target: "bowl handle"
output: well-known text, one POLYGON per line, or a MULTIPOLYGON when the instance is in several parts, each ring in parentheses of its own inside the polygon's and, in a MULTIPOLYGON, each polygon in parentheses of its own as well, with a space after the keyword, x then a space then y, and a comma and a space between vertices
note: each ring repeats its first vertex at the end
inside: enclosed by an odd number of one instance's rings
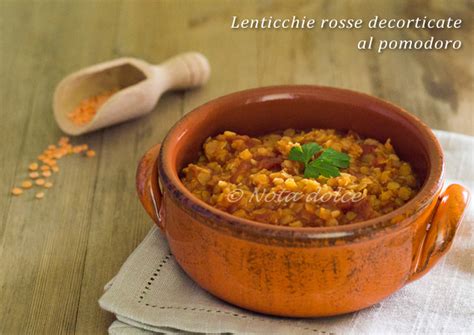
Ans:
POLYGON ((419 252, 417 264, 408 282, 410 282, 419 278, 429 271, 439 260, 440 258, 448 252, 451 246, 458 227, 462 220, 466 208, 469 202, 470 195, 468 190, 462 186, 457 184, 451 184, 440 196, 438 200, 430 223, 427 228, 427 232, 419 252))
POLYGON ((162 195, 158 183, 158 161, 161 144, 157 144, 144 154, 139 163, 136 175, 136 184, 137 190, 140 200, 146 211, 157 225, 164 230, 164 226, 162 216, 162 195))

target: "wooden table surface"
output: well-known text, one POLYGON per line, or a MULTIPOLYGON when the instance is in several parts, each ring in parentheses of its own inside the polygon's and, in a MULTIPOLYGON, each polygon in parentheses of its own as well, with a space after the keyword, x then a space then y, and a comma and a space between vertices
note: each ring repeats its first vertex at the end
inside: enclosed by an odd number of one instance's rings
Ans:
POLYGON ((429 6, 422 1, 363 2, 321 1, 104 1, 24 1, 2 0, 0 4, 0 89, 1 105, 0 139, 1 147, 0 215, 0 334, 55 334, 62 333, 103 334, 114 318, 99 308, 97 301, 107 283, 150 228, 151 222, 142 209, 135 193, 135 171, 138 159, 151 145, 161 140, 173 123, 194 107, 226 93, 252 87, 280 84, 317 84, 343 87, 365 92, 393 101, 419 116, 434 128, 474 135, 472 111, 473 96, 472 9, 468 1, 430 2, 429 6), (51 106, 52 93, 58 81, 72 71, 94 63, 122 56, 140 57, 152 62, 159 62, 177 53, 190 50, 202 51, 209 59, 213 70, 210 82, 203 89, 165 94, 152 114, 140 119, 74 139, 74 143, 87 143, 98 152, 96 158, 67 157, 60 162, 60 173, 53 177, 55 186, 46 192, 44 200, 36 200, 31 191, 15 199, 10 194, 10 189, 25 178, 28 165, 48 145, 56 142, 62 134, 54 122, 51 106), (231 16, 260 17, 272 15, 276 17, 306 16, 318 18, 331 17, 369 17, 376 15, 391 17, 444 16, 463 17, 465 26, 458 31, 371 32, 366 29, 346 31, 297 30, 289 31, 263 30, 230 30, 231 16), (431 34, 442 39, 461 39, 465 45, 458 51, 391 51, 379 54, 373 51, 357 51, 357 40, 369 37, 372 33, 379 38, 428 38, 431 34))

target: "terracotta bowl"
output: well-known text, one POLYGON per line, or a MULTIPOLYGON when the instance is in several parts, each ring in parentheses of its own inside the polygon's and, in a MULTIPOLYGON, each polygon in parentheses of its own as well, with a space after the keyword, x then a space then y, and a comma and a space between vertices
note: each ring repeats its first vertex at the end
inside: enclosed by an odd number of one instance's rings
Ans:
POLYGON ((228 302, 250 310, 280 316, 307 317, 336 315, 362 309, 378 302, 429 271, 449 249, 468 202, 468 191, 459 185, 451 185, 442 192, 444 177, 444 162, 441 147, 431 130, 418 119, 401 108, 371 96, 343 89, 314 86, 282 86, 246 90, 219 98, 197 108, 180 120, 169 132, 160 148, 159 144, 146 153, 139 165, 137 175, 137 187, 140 198, 146 210, 165 234, 174 257, 186 273, 205 290, 228 302), (402 159, 409 161, 423 182, 420 192, 409 203, 386 215, 359 223, 333 227, 297 228, 274 226, 239 218, 214 208, 192 195, 179 180, 179 171, 198 157, 198 152, 207 137, 228 130, 249 135, 258 135, 292 127, 297 129, 320 128, 351 129, 362 135, 384 141, 389 137, 402 159))

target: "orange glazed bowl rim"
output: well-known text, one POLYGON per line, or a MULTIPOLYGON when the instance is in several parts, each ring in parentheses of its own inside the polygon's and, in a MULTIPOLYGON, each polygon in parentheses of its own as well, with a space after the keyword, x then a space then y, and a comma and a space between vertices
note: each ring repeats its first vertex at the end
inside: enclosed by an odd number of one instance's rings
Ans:
POLYGON ((174 202, 191 216, 197 218, 199 222, 220 230, 245 238, 255 239, 259 241, 266 240, 270 243, 276 240, 297 241, 305 243, 319 241, 355 240, 360 237, 365 237, 379 233, 388 229, 399 229, 409 224, 427 207, 442 188, 444 176, 444 159, 441 146, 431 129, 418 118, 400 107, 379 98, 366 94, 346 89, 312 85, 284 85, 249 89, 229 94, 210 101, 189 112, 172 127, 166 136, 161 147, 158 165, 160 179, 163 190, 174 202), (391 212, 369 220, 339 226, 321 227, 291 227, 274 225, 251 220, 238 217, 211 206, 195 196, 184 186, 179 177, 179 172, 176 166, 176 147, 183 144, 183 140, 190 126, 207 120, 207 114, 233 106, 244 106, 248 104, 262 102, 271 99, 296 99, 304 97, 324 96, 325 99, 340 99, 345 98, 362 107, 370 109, 377 108, 405 122, 416 128, 417 133, 426 150, 429 162, 429 168, 423 184, 417 194, 405 204, 391 212), (401 215, 405 218, 399 221, 393 219, 401 215))

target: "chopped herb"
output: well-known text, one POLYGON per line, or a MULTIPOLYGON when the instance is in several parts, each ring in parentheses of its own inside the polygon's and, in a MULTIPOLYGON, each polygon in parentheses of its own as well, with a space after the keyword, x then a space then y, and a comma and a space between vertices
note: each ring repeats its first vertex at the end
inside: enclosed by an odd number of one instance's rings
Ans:
POLYGON ((290 151, 289 155, 289 159, 292 160, 296 161, 303 162, 306 166, 315 154, 322 150, 321 146, 315 143, 307 143, 300 147, 299 146, 293 147, 290 151))
POLYGON ((339 169, 349 167, 350 157, 346 154, 330 148, 324 149, 319 145, 315 143, 308 143, 301 146, 296 146, 291 149, 288 158, 294 161, 302 162, 305 166, 304 175, 305 178, 316 178, 321 175, 325 177, 335 177, 340 175, 339 169), (320 153, 316 159, 313 159, 314 155, 318 154, 320 153))
POLYGON ((331 148, 326 148, 321 154, 318 158, 324 161, 326 161, 339 168, 347 168, 349 167, 350 157, 346 154, 338 151, 331 148))

